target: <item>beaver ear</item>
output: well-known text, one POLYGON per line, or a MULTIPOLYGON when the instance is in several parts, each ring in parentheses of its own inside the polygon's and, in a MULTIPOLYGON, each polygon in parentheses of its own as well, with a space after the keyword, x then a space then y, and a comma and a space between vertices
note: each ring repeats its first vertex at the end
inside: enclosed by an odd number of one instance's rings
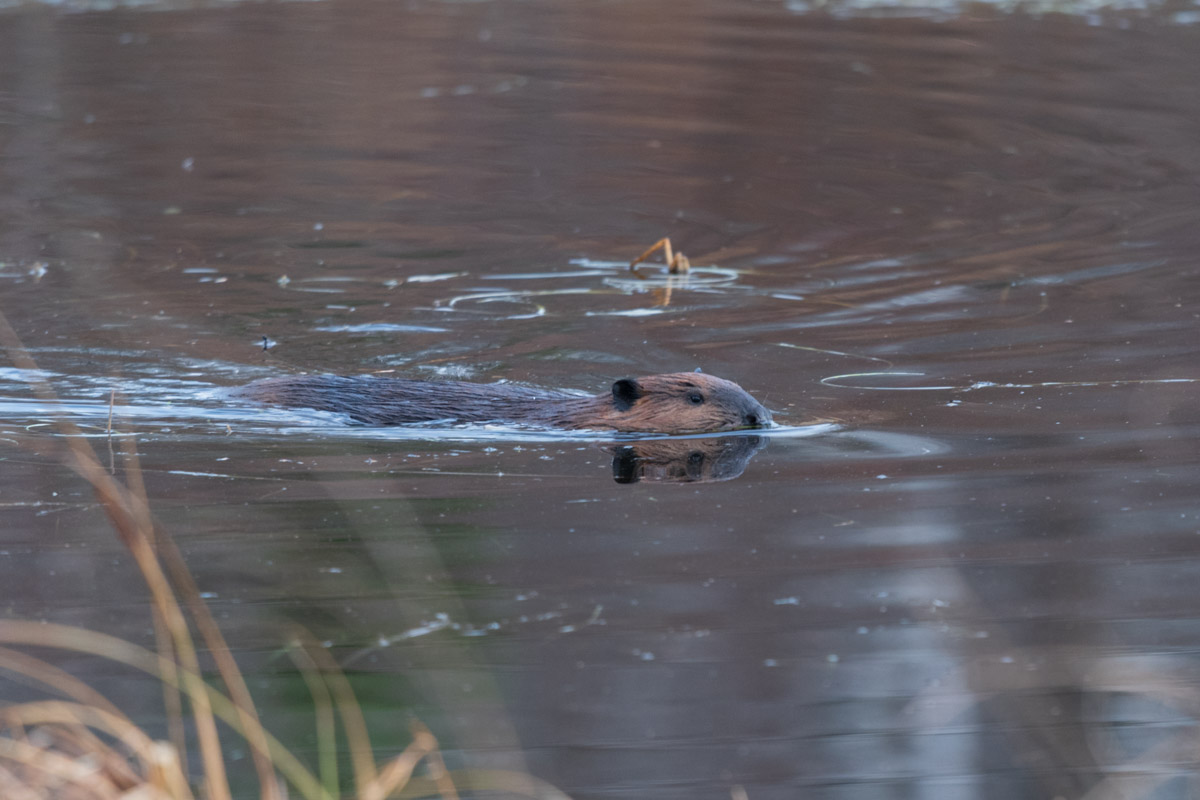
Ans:
POLYGON ((635 379, 628 378, 615 381, 612 387, 615 408, 620 411, 628 411, 643 394, 642 388, 635 379))

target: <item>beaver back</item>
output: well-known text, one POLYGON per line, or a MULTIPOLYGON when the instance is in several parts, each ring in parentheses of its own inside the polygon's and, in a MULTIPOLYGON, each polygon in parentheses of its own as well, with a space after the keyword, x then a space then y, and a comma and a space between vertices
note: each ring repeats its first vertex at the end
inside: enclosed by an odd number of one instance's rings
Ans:
POLYGON ((360 376, 298 375, 257 381, 238 390, 236 394, 265 404, 318 410, 346 414, 356 421, 370 425, 394 425, 445 420, 458 422, 519 421, 539 418, 547 406, 580 399, 579 395, 508 384, 480 384, 452 381, 428 381, 360 376))

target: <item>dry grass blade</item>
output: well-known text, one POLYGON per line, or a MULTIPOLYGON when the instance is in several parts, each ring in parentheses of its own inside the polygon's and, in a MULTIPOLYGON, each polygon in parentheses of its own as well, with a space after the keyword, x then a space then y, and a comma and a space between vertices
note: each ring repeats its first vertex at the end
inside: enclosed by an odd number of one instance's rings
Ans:
POLYGON ((61 701, 40 701, 11 706, 0 711, 0 719, 17 730, 38 726, 31 737, 0 739, 0 756, 55 783, 77 783, 101 798, 112 792, 114 797, 123 797, 126 792, 141 787, 151 787, 154 796, 176 800, 193 800, 173 748, 154 741, 122 715, 115 715, 90 705, 61 701), (123 754, 110 747, 87 729, 97 730, 117 740, 141 766, 139 770, 123 754))
MULTIPOLYGON (((153 549, 153 532, 138 521, 150 518, 146 505, 105 471, 75 425, 61 415, 56 418, 56 426, 65 434, 64 439, 69 454, 68 465, 89 483, 108 516, 113 528, 134 557, 151 593, 155 608, 171 635, 176 653, 184 668, 195 674, 201 673, 187 624, 153 549)), ((215 722, 206 692, 199 692, 191 696, 209 800, 232 800, 215 722)), ((0 313, 0 341, 14 364, 32 375, 38 374, 36 364, 26 351, 5 317, 0 313)), ((57 405, 57 398, 45 381, 35 380, 30 383, 42 401, 57 405)))
POLYGON ((135 450, 130 448, 133 440, 126 436, 123 447, 127 478, 131 485, 130 495, 142 529, 153 544, 157 556, 156 564, 164 563, 173 585, 180 593, 215 662, 241 720, 241 729, 248 742, 262 791, 262 800, 280 800, 280 791, 277 785, 266 739, 259 733, 262 729, 250 692, 228 646, 176 546, 169 536, 162 535, 151 517, 139 462, 135 450))
POLYGON ((34 683, 53 690, 80 703, 94 706, 115 715, 121 715, 120 710, 97 691, 70 674, 42 660, 10 648, 0 647, 0 669, 22 676, 30 683, 34 683))
POLYGON ((9 725, 27 729, 39 725, 85 726, 100 730, 119 740, 145 764, 154 759, 149 756, 154 741, 139 728, 122 715, 115 715, 101 709, 85 704, 57 700, 30 702, 0 709, 0 719, 9 725))
POLYGON ((0 796, 8 800, 44 800, 44 796, 28 785, 26 781, 0 763, 0 796))
MULTIPOLYGON (((153 546, 152 533, 139 524, 139 518, 146 514, 144 506, 103 470, 90 451, 73 447, 75 469, 90 483, 118 533, 133 556, 150 590, 155 609, 170 634, 174 648, 182 667, 192 674, 200 675, 199 661, 185 618, 159 562, 153 546)), ((231 800, 224 762, 212 710, 206 692, 195 692, 191 697, 208 795, 213 800, 231 800)))
POLYGON ((412 727, 414 734, 414 741, 418 741, 424 736, 428 736, 432 743, 432 747, 429 751, 427 758, 429 765, 430 778, 438 788, 440 795, 447 800, 458 800, 458 794, 450 774, 447 770, 436 741, 431 732, 422 724, 415 722, 412 727))
MULTIPOLYGON (((187 770, 187 751, 182 698, 178 685, 178 676, 173 674, 177 668, 177 656, 175 652, 174 641, 166 621, 161 615, 153 613, 155 637, 160 655, 165 657, 160 661, 166 679, 162 683, 169 738, 179 754, 185 774, 187 770)), ((122 452, 126 466, 127 484, 131 493, 142 501, 137 508, 139 523, 143 530, 153 530, 142 473, 137 459, 135 442, 132 437, 122 437, 122 452)), ((109 403, 108 442, 110 454, 110 474, 115 472, 112 437, 112 405, 115 399, 115 389, 109 403)))
MULTIPOLYGON (((414 742, 384 768, 375 779, 355 793, 358 800, 381 800, 403 790, 403 796, 414 797, 439 795, 450 800, 456 796, 451 777, 474 789, 508 792, 540 800, 570 800, 567 796, 553 787, 528 775, 498 771, 476 771, 446 772, 438 757, 432 768, 433 779, 412 779, 412 774, 422 759, 437 752, 437 740, 422 725, 414 728, 414 742), (410 780, 416 793, 407 791, 410 780)), ((231 701, 192 673, 182 670, 164 673, 162 656, 112 636, 65 625, 14 620, 0 622, 0 642, 65 649, 104 657, 149 673, 165 681, 177 676, 184 693, 206 692, 216 715, 240 733, 240 718, 231 701)), ((275 767, 303 796, 312 800, 330 800, 337 795, 317 782, 316 778, 270 734, 261 728, 259 733, 267 743, 275 767)), ((154 755, 156 764, 164 760, 159 750, 175 753, 169 745, 151 741, 118 712, 89 708, 81 717, 112 721, 109 727, 130 733, 140 745, 137 750, 144 761, 154 755)), ((74 718, 63 714, 35 716, 29 710, 30 704, 15 721, 29 724, 74 718)), ((328 679, 334 676, 345 682, 345 677, 335 672, 322 676, 328 679)), ((38 659, 32 659, 30 669, 37 670, 38 659)), ((64 706, 86 708, 81 704, 60 704, 64 706)), ((184 797, 178 789, 170 797, 184 797)), ((65 691, 70 684, 55 687, 65 691)), ((369 758, 370 748, 368 741, 365 752, 369 758)), ((181 770, 168 773, 182 775, 181 770)))
MULTIPOLYGON (((551 784, 525 773, 502 770, 456 770, 451 773, 457 785, 465 791, 499 793, 538 800, 572 800, 569 796, 551 784)), ((429 778, 414 778, 393 797, 403 800, 440 796, 440 790, 435 781, 429 778)))
POLYGON ((281 800, 281 792, 274 780, 274 769, 271 761, 270 748, 247 685, 225 640, 203 599, 174 542, 155 527, 155 539, 159 554, 165 562, 172 580, 182 595, 189 611, 208 647, 240 719, 240 728, 247 739, 263 793, 263 800, 281 800))
POLYGON ((314 703, 318 761, 318 773, 327 793, 332 797, 338 795, 338 774, 336 744, 336 727, 333 702, 328 687, 309 653, 299 645, 288 648, 288 654, 302 675, 314 703))
POLYGON ((294 633, 295 641, 313 661, 315 666, 321 673, 335 701, 345 732, 355 774, 356 792, 361 796, 376 779, 377 771, 365 722, 362 712, 351 687, 343 672, 325 649, 319 646, 305 630, 297 628, 294 633))
POLYGON ((82 724, 47 726, 34 731, 30 738, 39 738, 47 743, 46 747, 63 754, 69 754, 78 759, 86 759, 97 767, 112 784, 123 789, 131 789, 143 784, 143 780, 129 760, 126 753, 111 747, 90 729, 82 724))
POLYGON ((164 678, 161 682, 169 739, 179 753, 184 772, 187 773, 187 753, 183 698, 179 687, 180 681, 177 662, 170 633, 163 621, 157 614, 152 614, 156 642, 161 659, 160 663, 164 678))
POLYGON ((427 755, 435 750, 437 746, 436 739, 423 727, 415 732, 414 740, 405 750, 389 762, 375 779, 359 790, 359 800, 384 800, 400 788, 408 784, 416 767, 427 755))
MULTIPOLYGON (((155 612, 170 636, 174 653, 184 668, 198 674, 199 664, 184 616, 155 552, 156 535, 135 454, 126 450, 127 472, 139 491, 129 491, 103 469, 90 446, 77 435, 80 431, 61 415, 55 422, 65 435, 72 467, 91 484, 118 534, 134 556, 154 599, 155 612)), ((265 740, 256 733, 261 729, 249 692, 224 640, 173 545, 163 547, 173 574, 238 709, 259 777, 264 800, 281 800, 265 740)), ((231 800, 222 753, 211 708, 207 707, 207 695, 202 693, 192 699, 208 794, 211 800, 231 800)), ((27 353, 4 316, 0 313, 0 340, 17 366, 36 375, 37 365, 27 353)), ((47 402, 56 403, 57 399, 49 386, 40 381, 33 383, 35 391, 47 402)))
POLYGON ((24 796, 44 800, 48 797, 61 798, 87 798, 91 800, 119 800, 122 790, 103 779, 94 765, 15 738, 0 738, 0 760, 9 764, 12 768, 0 768, 0 787, 4 788, 3 797, 24 796))
MULTIPOLYGON (((172 673, 163 670, 164 657, 113 636, 71 626, 16 620, 0 620, 0 642, 61 649, 95 655, 135 668, 165 681, 172 675, 178 675, 178 685, 191 700, 202 692, 218 718, 244 736, 241 726, 243 719, 237 712, 231 700, 203 681, 199 675, 185 670, 172 673)), ((329 796, 311 773, 280 743, 260 726, 258 733, 267 743, 274 767, 306 798, 313 800, 329 800, 329 796)))
MULTIPOLYGON (((381 769, 375 764, 363 714, 347 679, 326 650, 300 631, 293 654, 316 704, 321 783, 262 726, 242 674, 173 541, 158 528, 151 514, 133 439, 121 439, 127 485, 119 482, 102 466, 76 426, 60 415, 55 422, 63 438, 49 443, 65 451, 64 462, 89 483, 119 538, 132 554, 150 592, 159 650, 156 654, 118 638, 70 626, 12 620, 0 620, 0 642, 50 647, 97 655, 151 674, 162 682, 173 745, 153 740, 98 692, 62 670, 10 648, 0 647, 0 669, 72 699, 36 701, 0 709, 0 723, 9 725, 8 735, 0 735, 0 800, 194 800, 180 753, 185 752, 182 696, 191 704, 202 764, 205 800, 232 800, 215 720, 219 717, 247 740, 259 778, 263 800, 284 800, 280 775, 308 800, 331 800, 338 795, 336 712, 341 719, 353 765, 357 800, 384 800, 401 792, 411 797, 439 795, 444 800, 459 800, 432 733, 419 723, 413 725, 413 743, 381 769), (185 607, 208 647, 230 696, 204 682, 185 607), (429 779, 413 779, 413 772, 423 759, 429 764, 429 779)), ((540 800, 569 800, 566 795, 531 776, 504 772, 453 772, 480 790, 504 790, 540 800)), ((35 376, 39 372, 1 313, 0 341, 15 365, 35 376)), ((35 393, 50 405, 59 402, 47 384, 31 378, 35 393)))

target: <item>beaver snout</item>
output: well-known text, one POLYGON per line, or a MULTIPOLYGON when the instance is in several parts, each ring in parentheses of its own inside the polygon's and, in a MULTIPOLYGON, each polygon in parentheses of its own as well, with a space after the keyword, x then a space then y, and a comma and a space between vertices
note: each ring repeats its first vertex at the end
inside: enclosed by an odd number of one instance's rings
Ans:
POLYGON ((748 427, 765 427, 773 424, 772 414, 765 408, 760 406, 744 414, 745 425, 748 427))

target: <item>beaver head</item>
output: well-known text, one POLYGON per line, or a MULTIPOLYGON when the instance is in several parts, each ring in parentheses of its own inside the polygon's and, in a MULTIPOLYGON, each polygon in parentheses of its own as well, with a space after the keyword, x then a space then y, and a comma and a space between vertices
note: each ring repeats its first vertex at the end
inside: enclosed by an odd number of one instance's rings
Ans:
POLYGON ((771 425, 771 413, 736 383, 700 373, 675 373, 617 380, 612 387, 612 410, 605 421, 617 430, 636 432, 657 432, 671 434, 724 431, 771 425))

